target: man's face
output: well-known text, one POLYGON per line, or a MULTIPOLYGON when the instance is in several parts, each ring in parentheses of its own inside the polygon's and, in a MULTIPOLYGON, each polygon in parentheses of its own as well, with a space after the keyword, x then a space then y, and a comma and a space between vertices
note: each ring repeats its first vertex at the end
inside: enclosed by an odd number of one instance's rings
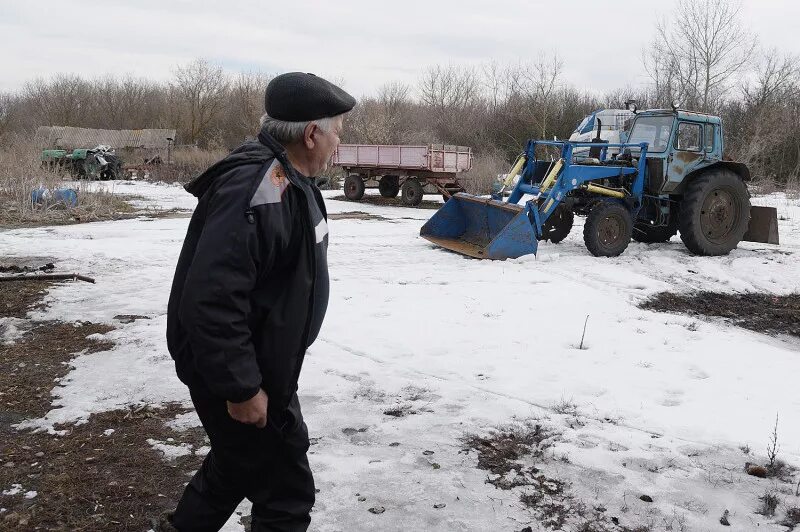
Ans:
POLYGON ((326 169, 333 156, 334 153, 340 142, 339 136, 343 126, 343 116, 338 116, 334 121, 329 131, 325 131, 315 125, 310 137, 311 142, 306 144, 310 151, 313 176, 326 169))

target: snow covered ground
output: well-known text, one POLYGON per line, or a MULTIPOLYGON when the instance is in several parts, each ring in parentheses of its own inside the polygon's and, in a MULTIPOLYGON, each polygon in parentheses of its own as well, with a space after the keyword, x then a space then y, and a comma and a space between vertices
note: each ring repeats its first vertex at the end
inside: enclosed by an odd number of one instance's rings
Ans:
MULTIPOLYGON (((439 249, 417 236, 421 225, 434 212, 328 200, 329 213, 365 212, 385 219, 331 219, 330 232, 331 303, 322 333, 306 358, 300 385, 301 400, 313 443, 310 457, 319 492, 311 529, 322 531, 379 530, 519 530, 526 525, 538 529, 516 490, 502 491, 485 482, 487 473, 476 468, 475 454, 466 452, 461 438, 518 420, 538 419, 563 434, 543 468, 549 475, 572 482, 573 492, 591 506, 602 506, 624 523, 649 523, 656 529, 716 530, 723 510, 730 510, 731 530, 785 530, 753 512, 760 496, 774 483, 743 474, 744 461, 761 461, 778 413, 780 458, 800 467, 800 341, 788 338, 773 338, 716 321, 642 311, 636 305, 657 291, 754 291, 784 294, 800 291, 800 201, 776 195, 754 199, 754 203, 779 207, 781 247, 744 243, 727 257, 705 258, 690 255, 677 237, 662 246, 633 243, 620 258, 593 258, 583 246, 581 220, 563 244, 541 244, 538 256, 501 262, 471 260, 439 249), (577 349, 587 314, 586 349, 577 349), (745 456, 738 446, 749 446, 757 458, 745 456), (398 408, 409 415, 398 417, 383 413, 398 408), (366 510, 381 506, 386 511, 377 515, 366 510), (651 495, 653 503, 638 500, 641 494, 651 495)), ((188 402, 188 393, 176 378, 164 341, 166 300, 188 218, 144 218, 139 219, 0 232, 0 252, 4 258, 40 255, 56 259, 59 271, 77 271, 97 278, 97 284, 72 284, 50 290, 47 309, 31 314, 36 319, 86 320, 114 323, 118 328, 106 335, 117 344, 111 351, 79 356, 54 393, 52 412, 29 424, 47 427, 132 403, 188 402), (122 313, 151 317, 123 325, 112 318, 122 313)), ((178 186, 118 181, 114 191, 145 197, 140 206, 191 210, 195 200, 178 186)), ((227 529, 241 530, 234 516, 227 529)), ((169 454, 163 441, 150 443, 169 454)))

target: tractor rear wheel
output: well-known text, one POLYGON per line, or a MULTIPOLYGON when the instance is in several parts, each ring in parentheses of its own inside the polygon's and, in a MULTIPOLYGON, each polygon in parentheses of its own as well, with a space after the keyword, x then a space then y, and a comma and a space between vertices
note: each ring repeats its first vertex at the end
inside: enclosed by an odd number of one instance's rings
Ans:
POLYGON ((381 197, 394 198, 398 195, 400 188, 398 176, 388 175, 382 177, 379 181, 378 187, 381 197))
POLYGON ((679 220, 681 238, 687 248, 694 254, 708 256, 726 255, 738 245, 748 228, 750 216, 750 204, 749 193, 745 184, 737 174, 725 168, 716 168, 703 173, 688 184, 681 206, 679 220))
POLYGON ((574 222, 574 216, 573 212, 562 204, 558 206, 544 224, 542 228, 543 232, 543 239, 554 243, 558 243, 564 240, 570 232, 574 222))
POLYGON ((620 255, 627 247, 630 241, 633 229, 633 222, 632 217, 628 209, 620 203, 604 201, 595 205, 588 214, 584 229, 584 241, 587 248, 594 256, 614 257, 620 255))
POLYGON ((677 217, 671 214, 671 219, 669 224, 665 226, 653 226, 644 222, 637 222, 634 227, 632 238, 638 242, 650 244, 651 243, 663 243, 669 241, 678 231, 677 217))
POLYGON ((404 204, 415 207, 421 204, 424 192, 421 184, 416 179, 407 179, 402 187, 402 200, 404 204))
POLYGON ((365 189, 365 185, 361 177, 357 173, 349 176, 345 179, 344 186, 344 193, 347 199, 355 201, 362 199, 365 189))

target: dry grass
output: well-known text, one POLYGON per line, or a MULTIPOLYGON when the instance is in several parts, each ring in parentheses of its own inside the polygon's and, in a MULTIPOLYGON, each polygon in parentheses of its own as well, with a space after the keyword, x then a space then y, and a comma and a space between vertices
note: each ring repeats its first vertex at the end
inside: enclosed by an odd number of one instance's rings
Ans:
POLYGON ((186 183, 229 154, 229 150, 222 148, 215 148, 204 150, 193 148, 178 148, 170 155, 170 164, 162 164, 143 167, 141 169, 149 181, 160 181, 170 183, 175 182, 186 183))
POLYGON ((109 192, 91 190, 87 182, 72 183, 68 186, 78 192, 78 204, 73 208, 56 205, 42 206, 33 204, 31 200, 31 191, 41 186, 51 189, 63 187, 65 182, 73 178, 62 170, 42 167, 40 163, 41 151, 31 140, 19 137, 12 138, 6 137, 0 148, 0 227, 11 227, 66 224, 124 218, 133 216, 134 208, 122 198, 109 192))
POLYGON ((756 510, 756 513, 768 517, 774 516, 777 508, 780 503, 780 500, 774 491, 768 490, 759 498, 760 503, 756 510))
POLYGON ((498 175, 506 173, 510 168, 510 164, 497 152, 490 152, 475 154, 471 170, 460 175, 459 180, 469 194, 478 195, 490 194, 492 190, 492 185, 497 181, 498 175))
POLYGON ((794 197, 800 194, 800 179, 796 178, 791 178, 786 181, 778 181, 772 178, 758 178, 747 184, 752 194, 765 195, 776 193, 784 193, 791 197, 794 197))
POLYGON ((800 526, 800 507, 791 507, 786 510, 786 514, 783 520, 779 524, 788 528, 789 531, 793 530, 798 526, 800 526))

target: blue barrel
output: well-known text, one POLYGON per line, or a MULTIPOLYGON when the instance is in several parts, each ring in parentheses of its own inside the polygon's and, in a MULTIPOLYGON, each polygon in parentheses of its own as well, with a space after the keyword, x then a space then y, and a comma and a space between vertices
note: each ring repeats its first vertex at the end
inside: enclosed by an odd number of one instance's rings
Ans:
POLYGON ((52 190, 52 203, 59 203, 63 204, 68 207, 75 207, 77 204, 78 198, 76 189, 66 188, 61 188, 52 190))
POLYGON ((31 202, 34 204, 41 204, 45 202, 46 195, 48 194, 49 190, 43 187, 40 187, 31 191, 31 202))
POLYGON ((69 188, 59 188, 51 190, 44 187, 40 187, 31 191, 31 202, 36 205, 47 204, 61 204, 69 208, 76 207, 78 199, 77 190, 69 188))

